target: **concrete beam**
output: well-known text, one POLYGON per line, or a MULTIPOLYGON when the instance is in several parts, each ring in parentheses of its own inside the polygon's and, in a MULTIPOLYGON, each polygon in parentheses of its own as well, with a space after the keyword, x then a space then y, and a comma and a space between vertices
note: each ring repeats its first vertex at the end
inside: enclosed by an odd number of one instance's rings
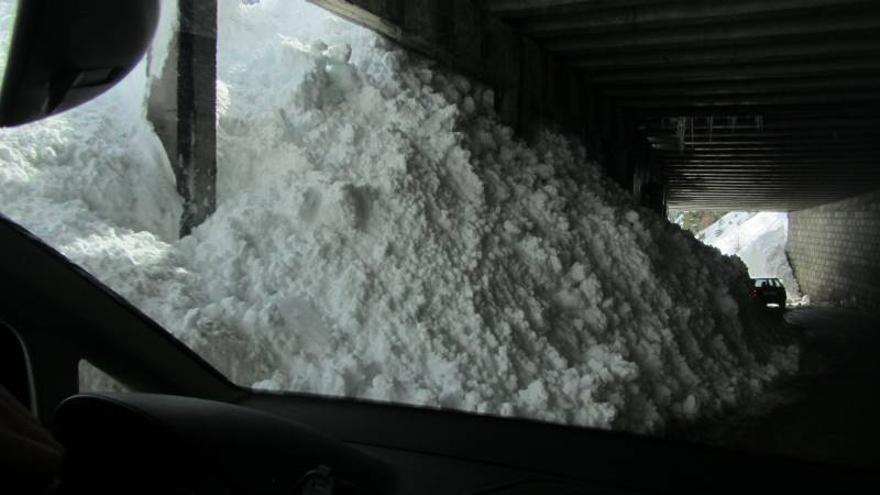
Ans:
MULTIPOLYGON (((843 92, 863 90, 880 90, 880 72, 874 74, 839 76, 832 75, 828 76, 760 79, 740 81, 716 82, 712 81, 683 84, 679 82, 662 85, 619 85, 608 88, 605 92, 608 96, 620 99, 674 97, 738 96, 763 95, 778 93, 788 93, 843 92)), ((876 55, 880 59, 880 50, 876 55)))
POLYGON ((812 127, 823 126, 830 120, 840 120, 857 119, 863 122, 868 121, 872 115, 880 115, 880 105, 874 101, 867 102, 816 104, 809 105, 797 104, 758 105, 744 108, 739 106, 660 108, 646 108, 635 110, 629 110, 641 124, 670 119, 681 117, 700 120, 712 119, 717 120, 734 116, 738 118, 737 126, 741 121, 743 130, 766 128, 772 123, 778 127, 784 125, 812 127))
POLYGON ((785 205, 810 203, 815 204, 821 204, 845 198, 854 194, 866 191, 866 189, 854 189, 836 192, 826 191, 818 191, 811 194, 804 194, 797 197, 783 196, 785 189, 751 191, 751 195, 746 193, 750 190, 732 185, 728 190, 705 190, 702 194, 688 195, 675 194, 671 190, 669 194, 670 202, 693 202, 701 200, 711 202, 727 201, 739 204, 750 201, 766 205, 775 204, 787 209, 785 205), (779 199, 772 199, 774 196, 779 199))
POLYGON ((796 196, 784 196, 785 189, 765 190, 751 190, 732 185, 729 189, 707 190, 693 194, 678 194, 673 190, 669 191, 670 202, 693 202, 701 200, 709 202, 719 202, 723 201, 739 203, 749 201, 765 204, 776 204, 785 209, 785 205, 810 203, 815 204, 821 204, 837 200, 865 191, 867 189, 855 189, 840 191, 816 191, 796 196))
POLYGON ((810 208, 823 204, 843 199, 848 196, 836 196, 838 197, 819 198, 800 201, 791 200, 783 201, 762 200, 761 198, 748 199, 740 198, 721 198, 713 200, 709 198, 680 198, 676 197, 668 199, 668 208, 676 209, 729 211, 733 210, 744 211, 777 211, 788 212, 810 208))
MULTIPOLYGON (((705 181, 721 185, 749 185, 758 182, 772 184, 788 185, 790 189, 794 187, 798 189, 802 186, 820 186, 828 188, 837 188, 840 184, 857 185, 864 185, 865 179, 848 179, 836 180, 836 176, 830 175, 797 176, 793 177, 778 175, 761 175, 749 177, 738 176, 696 175, 668 175, 663 178, 668 186, 680 185, 687 186, 693 184, 699 184, 705 181)), ((873 182, 877 182, 875 177, 873 182)))
POLYGON ((875 76, 880 69, 880 59, 872 57, 859 58, 802 61, 786 63, 762 63, 727 66, 698 66, 685 69, 663 68, 642 71, 638 70, 628 71, 614 71, 585 74, 585 80, 589 83, 601 85, 611 85, 648 86, 661 83, 674 84, 683 84, 701 82, 732 83, 755 79, 791 79, 800 77, 875 76))
POLYGON ((685 159, 740 158, 744 160, 779 157, 790 158, 800 158, 857 157, 880 158, 880 146, 876 143, 865 143, 860 145, 827 149, 823 148, 798 148, 800 147, 755 149, 739 148, 718 149, 706 148, 687 148, 680 150, 673 150, 657 151, 664 159, 685 159))
POLYGON ((779 105, 799 105, 853 103, 880 101, 880 87, 878 90, 850 91, 843 92, 827 91, 803 93, 774 93, 749 95, 673 97, 663 98, 623 98, 614 100, 623 108, 648 109, 659 109, 670 108, 674 109, 728 107, 753 107, 779 105))
POLYGON ((709 150, 705 151, 695 151, 691 149, 668 151, 657 151, 658 155, 668 162, 677 161, 701 161, 738 159, 742 161, 749 161, 777 159, 783 161, 795 161, 806 162, 814 160, 820 161, 832 159, 848 159, 856 161, 870 160, 880 158, 879 149, 875 146, 856 149, 841 148, 832 150, 812 149, 801 150, 797 149, 766 150, 750 152, 746 150, 722 151, 709 150))
POLYGON ((788 158, 782 157, 760 158, 743 158, 733 157, 731 158, 721 158, 709 159, 695 158, 691 159, 679 158, 675 159, 667 158, 664 162, 664 168, 670 168, 691 166, 692 167, 703 166, 707 168, 713 168, 721 166, 728 166, 737 167, 745 173, 752 168, 759 168, 769 166, 792 166, 805 167, 810 166, 823 167, 836 166, 842 168, 860 165, 869 166, 876 166, 879 161, 875 158, 846 158, 842 157, 830 158, 788 158))
POLYGON ((846 197, 859 189, 838 191, 833 189, 819 190, 810 190, 798 195, 785 194, 787 190, 790 194, 790 189, 774 190, 767 190, 743 188, 736 185, 732 185, 724 188, 709 189, 696 186, 685 189, 678 189, 674 187, 669 189, 669 196, 671 200, 680 201, 688 199, 695 200, 715 201, 724 200, 747 200, 760 201, 764 203, 776 203, 780 204, 825 201, 834 198, 846 197))
POLYGON ((740 183, 795 184, 813 184, 829 186, 834 184, 845 183, 858 184, 870 179, 877 180, 880 176, 876 174, 872 175, 861 174, 855 175, 843 175, 838 172, 825 170, 819 170, 812 173, 803 173, 799 171, 777 172, 764 171, 751 173, 747 175, 733 171, 725 172, 685 172, 665 173, 664 178, 669 182, 678 181, 685 182, 703 179, 711 180, 720 184, 740 183))
POLYGON ((739 201, 750 200, 783 205, 787 203, 801 203, 805 202, 820 203, 842 198, 870 189, 851 189, 839 191, 834 190, 814 191, 808 191, 801 195, 793 196, 784 195, 785 189, 764 190, 756 189, 749 189, 736 186, 731 186, 725 189, 704 189, 686 193, 680 193, 674 189, 670 189, 669 196, 671 201, 699 200, 712 201, 726 200, 739 201))
POLYGON ((761 151, 795 148, 796 149, 811 149, 840 148, 863 145, 875 145, 876 141, 880 136, 880 132, 869 135, 855 136, 835 136, 831 132, 823 134, 805 135, 789 135, 776 137, 770 136, 700 135, 692 137, 688 135, 684 140, 680 140, 675 136, 668 136, 668 139, 660 139, 653 137, 647 137, 654 149, 670 151, 680 151, 684 148, 688 151, 743 151, 751 149, 761 151))
POLYGON ((733 210, 745 204, 775 205, 783 210, 789 210, 801 208, 805 205, 817 205, 844 198, 859 191, 824 192, 796 197, 787 197, 771 193, 775 191, 757 191, 751 193, 732 187, 728 190, 716 191, 710 191, 682 194, 673 189, 668 192, 669 203, 687 207, 700 202, 719 205, 731 205, 733 210))
MULTIPOLYGON (((752 140, 767 142, 797 140, 811 141, 817 139, 826 139, 831 141, 853 139, 872 139, 880 133, 880 127, 872 128, 865 128, 853 126, 847 127, 830 126, 821 128, 817 127, 787 128, 770 128, 754 129, 726 125, 716 127, 700 126, 688 131, 684 138, 687 143, 692 137, 699 142, 713 140, 709 142, 752 140)), ((661 142, 671 139, 677 139, 669 128, 658 126, 644 126, 641 130, 650 142, 661 142)), ((871 121, 863 121, 871 126, 871 121)))
MULTIPOLYGON (((880 130, 880 117, 849 115, 845 111, 838 115, 824 115, 804 112, 799 115, 773 114, 761 114, 755 113, 748 115, 741 113, 737 114, 691 116, 687 114, 679 114, 690 119, 687 123, 688 138, 691 134, 698 135, 722 134, 735 135, 767 135, 795 133, 811 135, 816 132, 832 134, 836 132, 861 133, 880 130)), ((655 117, 642 123, 640 129, 648 134, 661 133, 668 137, 675 129, 675 118, 667 115, 655 117)))
POLYGON ((872 157, 880 159, 880 145, 869 143, 859 143, 851 146, 841 146, 830 150, 820 147, 805 147, 801 148, 795 147, 784 148, 778 147, 720 147, 716 148, 708 147, 686 147, 679 149, 672 149, 654 148, 661 157, 668 159, 675 159, 683 156, 698 158, 739 157, 745 160, 755 157, 787 157, 800 156, 836 158, 842 156, 859 156, 872 157))
POLYGON ((740 43, 744 45, 763 46, 775 41, 792 41, 785 38, 798 37, 813 37, 834 34, 844 36, 854 31, 876 32, 880 25, 880 19, 875 15, 830 15, 816 18, 794 18, 779 20, 716 24, 680 28, 672 27, 668 29, 638 30, 617 33, 599 34, 588 36, 570 36, 557 39, 548 39, 544 44, 549 51, 567 54, 572 56, 614 50, 620 52, 627 50, 638 51, 660 48, 706 46, 740 43))
POLYGON ((874 174, 880 173, 880 169, 876 166, 876 162, 867 162, 859 163, 844 162, 836 164, 838 167, 814 166, 803 164, 794 164, 776 163, 755 165, 750 167, 743 167, 736 164, 700 165, 674 163, 664 167, 664 174, 692 173, 699 174, 721 173, 744 174, 776 172, 785 174, 794 173, 817 173, 830 171, 835 174, 840 174, 844 170, 854 173, 863 174, 867 173, 874 174))
POLYGON ((581 12, 600 9, 640 5, 662 2, 667 0, 482 0, 481 5, 484 10, 496 16, 506 18, 521 18, 536 14, 581 12))
POLYGON ((775 0, 769 2, 765 0, 726 0, 722 2, 667 2, 610 9, 577 15, 555 16, 547 15, 526 20, 518 26, 525 34, 537 36, 559 36, 587 32, 601 32, 617 29, 642 29, 655 24, 673 24, 679 28, 695 22, 725 21, 759 18, 764 20, 771 14, 790 12, 802 14, 807 10, 826 7, 836 7, 840 8, 861 3, 861 0, 775 0))
POLYGON ((642 51, 621 53, 602 51, 567 59, 573 67, 592 71, 611 70, 646 69, 660 67, 678 67, 700 65, 708 66, 763 62, 789 62, 795 60, 822 58, 844 55, 850 56, 860 54, 868 55, 880 52, 880 40, 870 32, 857 31, 857 32, 831 38, 821 38, 814 40, 804 40, 800 39, 795 42, 758 45, 739 45, 706 47, 702 45, 686 46, 679 46, 673 49, 663 49, 649 48, 642 51))

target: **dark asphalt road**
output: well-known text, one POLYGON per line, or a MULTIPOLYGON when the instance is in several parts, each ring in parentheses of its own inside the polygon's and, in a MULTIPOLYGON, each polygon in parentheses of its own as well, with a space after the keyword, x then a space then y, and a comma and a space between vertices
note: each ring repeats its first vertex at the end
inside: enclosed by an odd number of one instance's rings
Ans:
POLYGON ((784 318, 803 338, 800 374, 771 390, 762 403, 752 405, 747 413, 710 422, 670 436, 727 446, 736 450, 756 451, 809 460, 880 470, 880 319, 876 315, 840 309, 822 308, 791 309, 784 318))

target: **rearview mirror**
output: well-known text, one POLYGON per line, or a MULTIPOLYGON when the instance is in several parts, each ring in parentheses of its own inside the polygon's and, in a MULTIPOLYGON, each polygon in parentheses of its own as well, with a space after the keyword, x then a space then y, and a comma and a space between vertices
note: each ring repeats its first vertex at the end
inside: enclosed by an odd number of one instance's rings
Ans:
POLYGON ((6 68, 0 91, 0 127, 17 126, 68 110, 92 99, 110 88, 134 68, 148 49, 158 21, 159 0, 20 0, 16 9, 6 68))

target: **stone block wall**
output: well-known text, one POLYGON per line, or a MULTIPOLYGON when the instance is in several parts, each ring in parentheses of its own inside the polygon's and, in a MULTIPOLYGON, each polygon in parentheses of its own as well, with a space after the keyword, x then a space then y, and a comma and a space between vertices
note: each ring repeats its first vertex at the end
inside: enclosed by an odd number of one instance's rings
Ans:
POLYGON ((853 198, 791 213, 789 217, 789 231, 787 253, 795 274, 804 293, 810 296, 813 302, 850 305, 871 309, 880 308, 880 190, 853 198))

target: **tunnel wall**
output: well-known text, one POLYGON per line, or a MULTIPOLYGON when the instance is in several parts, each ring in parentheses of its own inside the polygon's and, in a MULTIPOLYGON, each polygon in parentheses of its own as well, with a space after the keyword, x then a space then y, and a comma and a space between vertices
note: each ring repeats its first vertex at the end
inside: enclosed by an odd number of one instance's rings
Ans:
POLYGON ((804 293, 809 295, 813 302, 850 305, 871 309, 880 308, 880 190, 846 200, 809 209, 793 212, 789 216, 789 233, 787 251, 794 272, 804 293))

